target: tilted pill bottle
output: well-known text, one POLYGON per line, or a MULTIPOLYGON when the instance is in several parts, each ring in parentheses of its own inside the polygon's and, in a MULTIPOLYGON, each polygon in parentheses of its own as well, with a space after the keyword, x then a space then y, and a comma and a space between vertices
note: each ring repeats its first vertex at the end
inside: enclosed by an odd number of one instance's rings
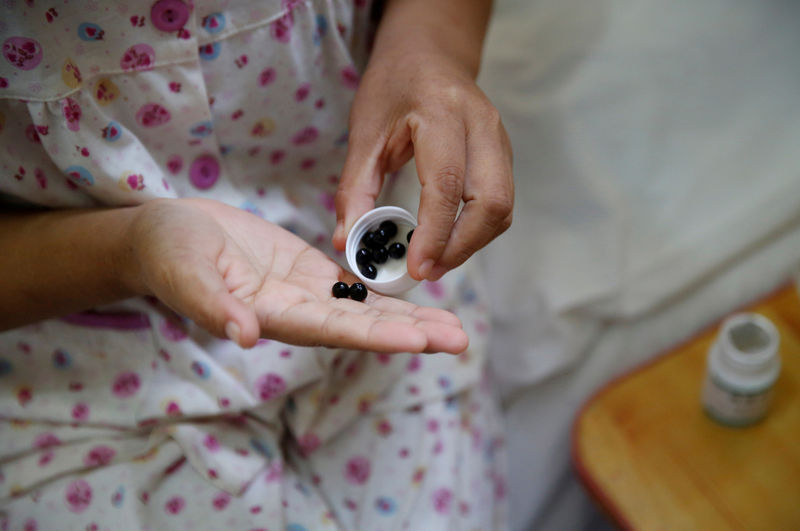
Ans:
POLYGON ((359 269, 356 257, 362 239, 367 232, 377 230, 382 221, 392 221, 398 226, 398 232, 390 243, 399 242, 405 245, 409 243, 406 239, 407 234, 417 226, 417 219, 405 209, 394 206, 382 206, 369 211, 356 221, 347 237, 345 254, 350 269, 369 289, 385 295, 398 295, 416 286, 419 282, 411 277, 408 272, 406 263, 407 253, 399 260, 389 259, 385 264, 380 264, 377 277, 373 279, 367 278, 359 269))

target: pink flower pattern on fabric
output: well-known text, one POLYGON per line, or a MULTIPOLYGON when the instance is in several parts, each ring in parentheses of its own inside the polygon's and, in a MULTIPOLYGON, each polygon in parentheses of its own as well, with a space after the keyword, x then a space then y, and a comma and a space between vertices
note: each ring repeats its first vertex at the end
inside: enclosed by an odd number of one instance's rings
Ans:
POLYGON ((296 145, 304 145, 309 144, 316 140, 319 136, 319 132, 317 128, 312 126, 310 126, 301 130, 295 134, 292 138, 292 143, 296 145))
POLYGON ((161 320, 159 327, 160 334, 169 341, 175 342, 183 340, 187 337, 187 333, 183 326, 176 323, 169 319, 166 318, 161 320))
POLYGON ((92 501, 93 492, 89 483, 82 479, 71 481, 67 486, 65 492, 65 500, 70 511, 74 513, 81 513, 88 508, 92 501))
POLYGON ((371 469, 370 461, 362 456, 356 456, 347 461, 345 468, 345 477, 348 482, 352 484, 361 485, 365 484, 369 478, 371 469))
POLYGON ((432 501, 435 509, 438 513, 443 514, 449 513, 452 499, 452 491, 448 488, 445 487, 435 490, 432 496, 432 501))
POLYGON ((139 389, 141 385, 140 377, 137 373, 128 371, 129 372, 124 372, 118 375, 112 386, 112 393, 119 398, 128 398, 134 395, 139 389))
MULTIPOLYGON (((69 328, 66 321, 52 321, 56 337, 45 337, 49 326, 0 335, 0 370, 8 382, 24 371, 36 371, 36 379, 19 378, 10 388, 10 403, 24 423, 2 432, 25 454, 41 485, 10 501, 14 528, 47 529, 114 529, 127 514, 143 518, 136 528, 272 529, 271 522, 282 521, 287 529, 310 529, 340 520, 343 528, 357 528, 356 521, 397 528, 408 517, 410 530, 460 511, 471 528, 488 529, 495 497, 505 495, 505 482, 484 442, 494 435, 485 420, 488 401, 475 382, 482 353, 472 350, 460 359, 298 348, 263 338, 248 352, 204 334, 198 325, 173 313, 163 302, 151 297, 114 303, 149 315, 150 326, 127 330, 69 328), (478 485, 473 493, 451 484, 456 453, 467 462, 464 483, 478 485), (203 430, 178 444, 168 430, 185 424, 203 430), (289 457, 316 464, 310 475, 289 464, 289 457), (315 489, 343 493, 326 501, 313 494, 315 489), (163 433, 166 440, 149 448, 149 435, 163 433), (142 436, 141 451, 128 455, 135 438, 142 436), (21 512, 33 500, 37 514, 21 512), (419 501, 409 513, 407 496, 419 501)), ((10 175, 1 189, 47 207, 95 203, 100 207, 128 206, 159 198, 208 198, 229 203, 278 223, 335 258, 330 242, 335 210, 334 198, 347 149, 348 114, 367 54, 370 0, 254 2, 237 12, 232 3, 155 0, 145 6, 126 0, 109 4, 85 0, 84 23, 75 17, 81 1, 47 5, 31 0, 6 0, 41 31, 22 37, 4 36, 0 110, 0 130, 17 138, 14 150, 0 156, 10 175)), ((462 303, 459 270, 416 291, 414 302, 431 306, 462 303)), ((477 315, 464 311, 464 325, 471 335, 488 328, 489 320, 476 303, 477 315)))
POLYGON ((166 512, 173 515, 177 515, 182 511, 185 506, 185 501, 183 497, 179 496, 174 496, 168 500, 165 504, 165 508, 166 512))
POLYGON ((348 88, 355 91, 358 87, 360 82, 360 77, 357 71, 353 65, 349 65, 340 70, 340 78, 343 85, 348 88))
POLYGON ((61 440, 54 434, 50 432, 47 432, 40 434, 34 439, 33 446, 35 448, 43 449, 48 447, 57 446, 61 444, 61 440))
POLYGON ((120 61, 120 67, 125 71, 140 71, 149 70, 153 68, 155 61, 155 51, 149 44, 141 43, 132 46, 124 53, 120 61))
POLYGON ((62 101, 62 112, 66 120, 68 129, 72 131, 78 131, 80 128, 80 121, 82 114, 81 106, 74 100, 68 97, 62 101))
POLYGON ((255 387, 259 398, 264 401, 270 400, 280 395, 285 391, 286 385, 284 379, 279 374, 273 373, 267 373, 258 378, 255 383, 255 387))
POLYGON ((212 504, 215 510, 220 511, 225 509, 228 505, 230 503, 231 497, 227 492, 220 492, 212 499, 212 504))
POLYGON ((6 39, 3 43, 2 51, 5 58, 12 66, 24 71, 31 70, 37 67, 41 61, 43 56, 43 52, 41 44, 37 41, 30 38, 18 36, 14 36, 6 39))
POLYGON ((72 418, 77 421, 86 421, 89 417, 89 406, 86 404, 81 402, 74 405, 72 409, 72 418))
POLYGON ((270 31, 273 38, 277 41, 284 44, 289 43, 291 36, 291 31, 294 24, 294 19, 292 13, 289 12, 284 15, 273 22, 270 27, 270 31))
POLYGON ((270 67, 263 70, 260 74, 258 79, 260 87, 264 87, 272 83, 277 77, 275 69, 270 67))
POLYGON ((90 452, 84 457, 84 464, 87 466, 104 466, 109 464, 113 459, 116 454, 116 450, 108 446, 96 446, 90 450, 90 452))
POLYGON ((155 127, 169 122, 171 118, 171 113, 161 105, 157 103, 146 103, 140 107, 136 114, 136 122, 143 127, 155 127))

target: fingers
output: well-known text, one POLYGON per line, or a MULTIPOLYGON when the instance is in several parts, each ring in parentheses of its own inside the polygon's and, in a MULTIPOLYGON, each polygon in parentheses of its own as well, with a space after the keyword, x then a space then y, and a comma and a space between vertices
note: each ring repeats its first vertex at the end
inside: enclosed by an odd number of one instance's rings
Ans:
POLYGON ((432 269, 439 260, 447 245, 462 198, 466 163, 465 129, 462 123, 456 120, 443 120, 436 122, 430 121, 411 125, 417 170, 422 187, 418 216, 418 223, 408 250, 407 264, 410 275, 417 280, 429 278, 432 269))
POLYGON ((415 326, 425 332, 428 341, 424 352, 432 353, 437 352, 444 352, 456 354, 463 352, 469 345, 468 335, 462 330, 462 324, 459 318, 451 312, 435 308, 419 306, 409 302, 387 297, 377 296, 369 302, 371 307, 379 310, 408 316, 416 319, 415 326))
POLYGON ((164 302, 216 336, 230 339, 245 348, 254 346, 260 335, 259 324, 254 311, 238 298, 231 294, 214 264, 194 261, 191 267, 181 266, 181 271, 176 271, 176 265, 164 272, 167 276, 164 292, 159 296, 164 302))
MULTIPOLYGON (((462 328, 461 320, 453 313, 444 309, 422 306, 397 298, 371 293, 366 302, 371 308, 388 314, 396 314, 411 317, 420 321, 427 321, 440 323, 455 327, 462 328)), ((308 287, 318 293, 326 294, 325 290, 330 283, 326 278, 315 285, 306 281, 308 287)), ((348 284, 360 281, 356 277, 349 273, 342 271, 338 279, 348 284)))
POLYGON ((275 322, 279 321, 283 324, 277 332, 279 340, 302 345, 321 345, 361 350, 371 350, 383 352, 423 352, 427 346, 427 338, 424 332, 416 328, 411 321, 388 317, 379 320, 380 313, 367 313, 369 307, 354 301, 341 300, 328 303, 317 301, 304 303, 287 308, 275 322))
POLYGON ((457 219, 447 242, 429 278, 435 281, 447 271, 459 266, 473 254, 509 228, 512 218, 514 191, 511 150, 507 135, 496 112, 493 108, 479 123, 473 123, 467 133, 467 167, 464 189, 464 206, 457 219))
POLYGON ((451 312, 436 308, 419 306, 409 302, 389 297, 376 296, 368 300, 372 308, 385 312, 413 317, 422 321, 428 321, 437 322, 461 328, 462 324, 459 318, 451 312))
POLYGON ((473 93, 457 98, 441 111, 410 111, 394 127, 354 109, 352 123, 357 125, 349 142, 346 163, 336 197, 337 225, 332 242, 337 249, 344 250, 347 233, 358 218, 374 207, 383 183, 383 172, 403 161, 413 152, 422 188, 418 213, 418 224, 408 248, 407 261, 409 275, 418 280, 436 280, 449 270, 460 265, 510 226, 513 206, 513 181, 510 143, 497 111, 483 98, 476 100, 473 93))
POLYGON ((444 327, 437 323, 427 321, 419 323, 418 327, 425 332, 428 339, 427 349, 423 352, 429 353, 444 352, 454 354, 459 354, 465 351, 469 345, 469 340, 467 335, 461 328, 449 327, 444 327))
MULTIPOLYGON (((302 289, 295 284, 289 296, 295 303, 277 307, 275 300, 265 299, 257 304, 262 330, 266 337, 297 345, 323 345, 332 347, 381 352, 442 352, 459 353, 467 347, 468 339, 461 327, 461 322, 455 315, 442 310, 420 307, 411 303, 374 294, 370 294, 365 302, 334 298, 329 294, 331 279, 305 278, 302 289)), ((276 287, 272 286, 271 291, 277 291, 276 287)))
POLYGON ((376 199, 380 192, 383 182, 382 170, 379 166, 379 158, 383 148, 382 141, 376 141, 377 134, 370 135, 362 133, 358 129, 353 131, 348 143, 348 150, 344 167, 335 198, 335 203, 337 223, 333 238, 334 247, 339 250, 344 250, 348 232, 357 219, 366 212, 374 208, 376 199))

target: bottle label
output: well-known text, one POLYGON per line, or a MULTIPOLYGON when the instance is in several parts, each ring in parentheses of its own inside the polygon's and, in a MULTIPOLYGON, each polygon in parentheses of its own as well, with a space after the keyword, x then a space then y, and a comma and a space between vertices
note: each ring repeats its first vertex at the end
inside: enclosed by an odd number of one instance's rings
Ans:
POLYGON ((772 395, 772 385, 757 392, 747 392, 735 389, 720 382, 709 374, 705 382, 702 395, 702 402, 707 412, 716 420, 728 425, 741 426, 753 423, 759 420, 766 414, 772 395))

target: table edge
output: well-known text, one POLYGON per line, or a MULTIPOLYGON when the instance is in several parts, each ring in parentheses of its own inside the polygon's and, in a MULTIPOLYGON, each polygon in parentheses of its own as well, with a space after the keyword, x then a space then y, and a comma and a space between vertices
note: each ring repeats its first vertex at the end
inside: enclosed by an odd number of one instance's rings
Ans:
POLYGON ((616 385, 640 372, 644 371, 659 363, 698 338, 719 327, 728 316, 734 313, 747 310, 778 295, 787 289, 795 289, 795 284, 792 280, 788 280, 769 291, 727 313, 722 317, 699 329, 682 340, 660 352, 648 360, 625 371, 602 385, 592 393, 581 405, 573 419, 570 430, 570 459, 578 476, 590 495, 604 512, 622 529, 631 530, 635 528, 613 501, 593 478, 581 456, 578 446, 578 437, 582 418, 591 404, 602 395, 612 390, 616 385))

